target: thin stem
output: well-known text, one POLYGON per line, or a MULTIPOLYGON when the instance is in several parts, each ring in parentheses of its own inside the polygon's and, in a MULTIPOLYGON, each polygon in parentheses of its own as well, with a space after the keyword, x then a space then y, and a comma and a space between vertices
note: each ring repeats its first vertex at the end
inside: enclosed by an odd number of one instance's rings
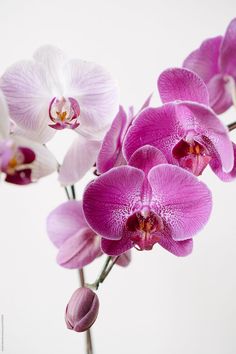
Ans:
POLYGON ((100 274, 95 282, 91 284, 87 284, 87 286, 96 290, 98 289, 100 284, 104 281, 110 272, 117 261, 119 257, 119 256, 116 257, 112 260, 112 257, 108 256, 100 273, 100 274), (112 261, 112 262, 110 265, 108 264, 112 261))
POLYGON ((236 122, 234 122, 228 125, 228 130, 231 131, 235 129, 236 129, 236 122))
MULTIPOLYGON (((86 354, 93 354, 92 338, 90 329, 89 328, 86 332, 86 354)), ((71 193, 71 197, 67 187, 65 185, 64 189, 68 200, 76 200, 76 192, 75 187, 76 186, 72 185, 70 187, 71 193)), ((83 268, 78 270, 79 278, 81 286, 82 287, 86 286, 85 285, 85 277, 83 268)))

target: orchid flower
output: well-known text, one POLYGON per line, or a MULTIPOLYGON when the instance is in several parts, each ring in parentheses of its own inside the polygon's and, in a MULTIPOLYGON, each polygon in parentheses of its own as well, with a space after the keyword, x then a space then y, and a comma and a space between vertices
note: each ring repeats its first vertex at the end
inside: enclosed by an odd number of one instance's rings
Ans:
POLYGON ((176 166, 168 165, 164 156, 159 150, 151 146, 144 146, 136 151, 129 160, 129 165, 116 167, 103 174, 87 186, 83 199, 83 207, 86 219, 93 230, 102 236, 102 250, 109 255, 118 255, 134 247, 140 250, 151 250, 154 244, 158 243, 170 252, 178 256, 188 255, 192 249, 192 237, 207 223, 212 207, 210 190, 192 174, 176 166))
POLYGON ((19 135, 10 134, 10 120, 7 106, 2 92, 0 92, 0 172, 5 175, 5 181, 11 183, 21 185, 26 185, 54 172, 57 168, 57 163, 53 155, 49 152, 45 146, 34 142, 19 135))
POLYGON ((148 107, 152 96, 151 94, 146 100, 141 108, 137 114, 135 114, 132 105, 129 109, 127 114, 122 106, 119 107, 119 111, 116 116, 110 128, 106 134, 99 152, 96 165, 97 165, 97 172, 100 174, 106 172, 113 167, 121 165, 126 164, 126 161, 122 151, 122 147, 124 139, 128 130, 136 116, 144 109, 148 107))
POLYGON ((54 136, 55 132, 68 128, 74 130, 78 134, 72 146, 65 156, 64 161, 60 170, 59 179, 62 184, 72 184, 78 181, 96 161, 97 156, 101 141, 118 109, 118 91, 116 83, 106 71, 99 65, 77 59, 68 60, 62 51, 55 47, 45 45, 37 50, 32 60, 18 62, 10 67, 1 78, 0 86, 6 97, 11 116, 20 129, 26 131, 27 136, 42 143, 46 142, 54 136))
POLYGON ((166 156, 168 163, 177 165, 189 171, 197 176, 201 174, 208 164, 209 164, 215 174, 224 181, 229 181, 236 177, 236 168, 235 163, 236 149, 234 144, 230 140, 227 128, 222 123, 208 105, 209 101, 207 87, 198 75, 186 69, 174 69, 168 69, 161 74, 158 81, 158 88, 164 105, 157 108, 148 108, 139 114, 127 134, 124 143, 124 155, 128 161, 132 154, 140 147, 147 144, 154 146, 162 151, 166 156))
POLYGON ((233 103, 236 107, 236 17, 230 23, 224 36, 219 36, 205 40, 198 49, 192 52, 184 61, 183 66, 197 73, 204 81, 207 85, 209 91, 210 105, 215 112, 219 114, 225 112, 233 103))
MULTIPOLYGON (((82 206, 82 202, 80 201, 71 200, 60 205, 50 213, 47 219, 47 232, 49 237, 52 242, 59 250, 57 257, 58 264, 66 268, 73 269, 82 268, 103 254, 100 245, 101 238, 89 227, 84 217, 82 206)), ((124 267, 130 263, 131 256, 128 252, 117 259, 117 264, 124 267)))

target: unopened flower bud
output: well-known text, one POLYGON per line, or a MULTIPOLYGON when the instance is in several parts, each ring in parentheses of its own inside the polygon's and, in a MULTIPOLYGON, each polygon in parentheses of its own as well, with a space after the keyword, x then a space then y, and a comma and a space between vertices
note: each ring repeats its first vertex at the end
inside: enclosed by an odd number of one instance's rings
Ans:
POLYGON ((65 316, 65 320, 67 325, 67 328, 73 330, 77 332, 82 332, 88 330, 92 326, 96 319, 98 314, 99 307, 99 303, 98 296, 90 289, 85 287, 81 287, 76 290, 73 294, 66 308, 65 316))

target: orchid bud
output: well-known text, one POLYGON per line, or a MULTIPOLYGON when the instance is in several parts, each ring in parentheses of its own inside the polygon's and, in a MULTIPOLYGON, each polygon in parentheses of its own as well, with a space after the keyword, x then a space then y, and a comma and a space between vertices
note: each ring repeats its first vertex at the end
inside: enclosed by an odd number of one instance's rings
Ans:
POLYGON ((92 326, 96 319, 98 314, 99 307, 99 303, 98 296, 90 289, 85 287, 81 287, 76 290, 73 294, 66 308, 65 316, 65 320, 67 325, 67 328, 73 330, 77 332, 82 332, 88 330, 92 326))

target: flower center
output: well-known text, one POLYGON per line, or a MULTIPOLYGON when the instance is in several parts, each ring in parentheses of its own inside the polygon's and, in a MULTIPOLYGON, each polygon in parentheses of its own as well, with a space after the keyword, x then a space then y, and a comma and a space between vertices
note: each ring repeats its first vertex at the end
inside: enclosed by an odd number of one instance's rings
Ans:
POLYGON ((208 164, 210 162, 211 158, 209 151, 202 145, 198 142, 193 139, 187 140, 181 139, 175 146, 172 151, 173 157, 178 160, 179 165, 192 173, 197 176, 201 174, 208 164))
POLYGON ((0 171, 6 174, 5 181, 16 184, 27 184, 32 182, 31 177, 32 170, 31 167, 32 162, 35 160, 36 156, 34 152, 30 149, 25 147, 17 147, 11 142, 8 141, 1 144, 0 149, 0 171))
POLYGON ((62 97, 60 98, 54 97, 51 102, 49 106, 49 116, 51 120, 54 124, 49 124, 49 126, 55 129, 60 130, 67 128, 74 129, 78 127, 80 123, 78 122, 78 118, 80 114, 80 108, 78 103, 75 99, 70 97, 68 98, 62 97))
POLYGON ((133 232, 131 239, 138 250, 151 250, 156 242, 158 242, 158 232, 163 229, 163 222, 161 218, 153 212, 148 210, 148 208, 144 208, 140 211, 135 213, 128 218, 126 223, 126 227, 129 231, 133 232))

